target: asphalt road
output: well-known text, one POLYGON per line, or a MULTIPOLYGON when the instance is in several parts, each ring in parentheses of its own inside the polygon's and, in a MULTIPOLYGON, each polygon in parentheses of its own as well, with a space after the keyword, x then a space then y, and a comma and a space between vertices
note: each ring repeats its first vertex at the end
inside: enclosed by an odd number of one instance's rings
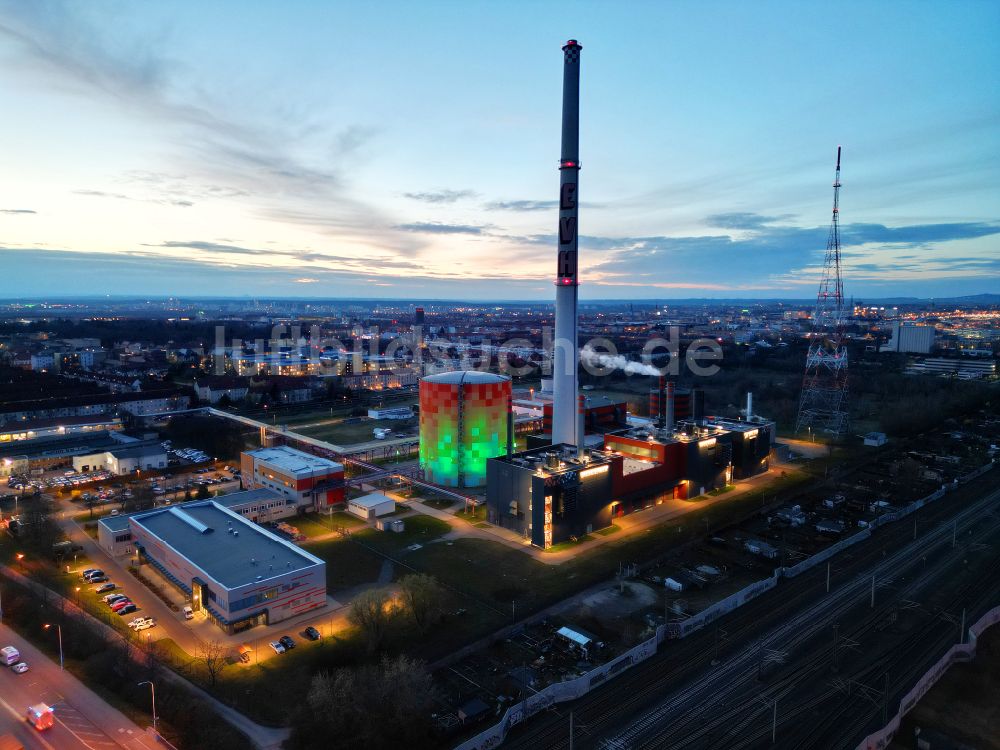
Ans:
POLYGON ((30 667, 28 673, 18 674, 0 666, 0 734, 11 733, 29 750, 149 750, 162 747, 143 730, 67 672, 63 671, 36 648, 5 626, 0 625, 0 642, 5 646, 14 644, 30 667), (56 725, 43 733, 36 730, 25 720, 26 707, 40 702, 46 703, 55 709, 56 725))

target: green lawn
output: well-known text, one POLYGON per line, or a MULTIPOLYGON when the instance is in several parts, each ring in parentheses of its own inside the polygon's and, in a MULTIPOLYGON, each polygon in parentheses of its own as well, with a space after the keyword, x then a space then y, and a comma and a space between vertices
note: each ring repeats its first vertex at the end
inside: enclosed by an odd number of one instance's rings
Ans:
POLYGON ((316 537, 336 531, 341 528, 355 529, 366 525, 364 521, 351 514, 344 512, 336 512, 330 515, 313 513, 286 519, 287 523, 299 529, 300 532, 310 538, 316 537))
POLYGON ((393 431, 388 438, 394 438, 399 431, 414 432, 417 426, 416 418, 408 420, 374 420, 364 419, 360 422, 354 423, 340 423, 295 429, 296 432, 340 445, 347 445, 365 442, 374 440, 374 428, 387 428, 393 431))
POLYGON ((328 540, 308 545, 305 549, 325 561, 328 593, 336 598, 338 591, 363 584, 377 581, 382 564, 383 558, 374 552, 345 538, 328 540))
POLYGON ((351 536, 373 548, 377 551, 390 556, 396 556, 408 547, 414 544, 425 545, 449 532, 451 528, 447 522, 428 516, 420 514, 414 514, 404 518, 404 531, 399 533, 383 531, 370 528, 355 533, 351 536))
POLYGON ((411 554, 406 548, 414 544, 426 545, 449 531, 450 527, 446 522, 427 516, 415 514, 405 518, 405 530, 400 533, 381 531, 368 527, 353 532, 350 538, 339 538, 308 544, 306 550, 326 561, 327 583, 330 594, 336 598, 337 591, 377 581, 385 557, 408 559, 411 554))

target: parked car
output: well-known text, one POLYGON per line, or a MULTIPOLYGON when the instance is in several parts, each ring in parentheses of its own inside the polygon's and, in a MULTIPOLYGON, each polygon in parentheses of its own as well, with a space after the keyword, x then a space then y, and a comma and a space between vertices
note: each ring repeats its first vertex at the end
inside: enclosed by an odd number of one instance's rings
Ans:
POLYGON ((143 616, 139 616, 128 623, 128 627, 135 627, 139 623, 149 618, 143 616))
POLYGON ((103 601, 110 606, 118 601, 122 600, 127 598, 124 593, 117 593, 115 594, 110 594, 103 597, 103 601))
POLYGON ((90 574, 98 572, 103 572, 98 569, 94 568, 89 568, 84 570, 80 572, 81 578, 86 578, 90 574))
POLYGON ((304 631, 305 637, 312 641, 316 641, 322 638, 321 634, 315 627, 309 626, 304 631))
POLYGON ((141 622, 134 627, 134 631, 139 632, 156 626, 156 622, 154 618, 147 618, 141 622))
POLYGON ((279 642, 284 646, 286 650, 290 650, 294 648, 296 644, 292 638, 288 635, 284 635, 279 638, 279 642))
POLYGON ((11 666, 12 671, 18 674, 22 674, 29 671, 29 665, 25 662, 20 662, 11 666))
POLYGON ((283 654, 286 650, 283 644, 279 642, 275 641, 276 642, 270 642, 269 645, 276 654, 283 654))
POLYGON ((133 603, 129 603, 117 611, 120 616, 124 616, 133 613, 139 609, 133 603))
POLYGON ((99 586, 94 591, 99 594, 114 590, 118 587, 115 583, 111 582, 106 582, 99 586))
POLYGON ((110 579, 103 573, 101 574, 93 575, 87 579, 87 582, 92 584, 106 582, 110 579))
POLYGON ((111 610, 121 614, 121 610, 128 606, 134 606, 133 602, 129 599, 126 598, 116 602, 111 606, 111 610))
POLYGON ((194 616, 192 607, 188 605, 183 607, 183 612, 184 618, 188 620, 193 619, 194 616))

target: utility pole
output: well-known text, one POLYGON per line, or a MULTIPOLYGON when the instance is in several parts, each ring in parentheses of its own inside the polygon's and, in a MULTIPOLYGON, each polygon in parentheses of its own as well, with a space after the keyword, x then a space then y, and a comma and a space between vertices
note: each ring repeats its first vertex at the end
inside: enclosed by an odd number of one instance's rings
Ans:
POLYGON ((889 696, 889 674, 887 670, 884 676, 885 682, 883 701, 882 721, 883 725, 887 722, 887 712, 889 696))
POLYGON ((828 561, 827 565, 826 586, 826 593, 830 593, 831 573, 831 562, 828 561))
POLYGON ((965 636, 965 628, 966 612, 966 608, 963 608, 961 617, 960 634, 960 644, 964 644, 965 636))
POLYGON ((876 579, 875 575, 872 576, 871 595, 871 600, 870 606, 873 610, 875 606, 875 585, 876 579))
POLYGON ((776 743, 776 728, 777 706, 777 698, 776 696, 773 703, 772 722, 772 745, 776 743))
POLYGON ((832 665, 834 672, 839 670, 838 660, 839 650, 839 623, 834 623, 832 627, 833 633, 832 665))
POLYGON ((957 539, 957 520, 953 522, 953 529, 952 548, 956 547, 957 539))
POLYGON ((573 713, 574 712, 570 711, 569 716, 569 750, 573 750, 574 733, 573 724, 573 713))

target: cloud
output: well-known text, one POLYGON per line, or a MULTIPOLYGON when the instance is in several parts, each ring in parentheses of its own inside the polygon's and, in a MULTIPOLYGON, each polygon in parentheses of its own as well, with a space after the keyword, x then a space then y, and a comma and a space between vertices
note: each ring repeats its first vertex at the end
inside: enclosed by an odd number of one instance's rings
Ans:
POLYGON ((552 210, 558 207, 558 201, 554 200, 514 200, 510 201, 494 201, 484 205, 487 210, 517 211, 522 212, 528 212, 548 210, 552 210))
MULTIPOLYGON (((500 200, 489 202, 484 205, 484 209, 492 211, 533 212, 553 210, 558 208, 558 200, 514 200, 504 201, 500 200)), ((605 204, 583 201, 579 204, 581 208, 593 209, 598 208, 603 208, 605 204)))
POLYGON ((453 234, 482 235, 488 227, 484 226, 457 224, 449 224, 425 222, 418 222, 406 224, 398 225, 394 228, 407 232, 437 234, 453 234))
MULTIPOLYGON (((101 102, 167 133, 179 151, 174 160, 193 175, 175 178, 169 193, 137 198, 188 208, 204 193, 216 197, 248 197, 254 199, 258 213, 271 220, 304 223, 329 233, 367 234, 386 245, 407 243, 386 236, 394 233, 376 208, 357 199, 344 175, 356 171, 356 163, 347 170, 344 161, 354 157, 376 131, 363 125, 342 123, 332 129, 299 127, 296 120, 261 107, 254 116, 233 116, 217 103, 221 98, 201 88, 203 80, 170 56, 170 30, 145 33, 112 33, 83 5, 40 1, 11 4, 0 18, 0 36, 14 43, 19 74, 33 77, 49 88, 101 102)), ((151 187, 163 178, 155 172, 144 175, 151 187)), ((108 191, 111 198, 130 194, 108 191)))
POLYGON ((759 214, 746 212, 733 212, 716 214, 708 216, 705 221, 709 226, 726 229, 745 230, 762 230, 766 225, 791 218, 789 214, 774 216, 767 216, 759 214))
POLYGON ((193 201, 188 200, 169 198, 136 198, 125 194, 96 190, 73 190, 74 194, 83 196, 109 198, 120 200, 139 201, 182 207, 190 207, 195 205, 193 201))
POLYGON ((875 242, 919 246, 927 243, 976 238, 992 235, 1000 234, 1000 222, 964 222, 962 223, 945 223, 889 227, 879 224, 851 224, 841 228, 841 243, 847 245, 875 242))
POLYGON ((0 214, 16 215, 29 214, 37 214, 37 211, 30 209, 0 209, 0 214))
POLYGON ((336 135, 334 151, 337 156, 348 156, 356 153, 374 138, 378 131, 376 128, 359 125, 350 125, 336 135))
POLYGON ((479 194, 469 189, 458 190, 442 189, 443 190, 424 192, 407 192, 403 193, 404 197, 414 200, 434 204, 451 204, 464 199, 475 198, 479 194))
POLYGON ((295 283, 304 284, 318 283, 320 280, 316 278, 306 277, 295 278, 294 281, 295 283))

